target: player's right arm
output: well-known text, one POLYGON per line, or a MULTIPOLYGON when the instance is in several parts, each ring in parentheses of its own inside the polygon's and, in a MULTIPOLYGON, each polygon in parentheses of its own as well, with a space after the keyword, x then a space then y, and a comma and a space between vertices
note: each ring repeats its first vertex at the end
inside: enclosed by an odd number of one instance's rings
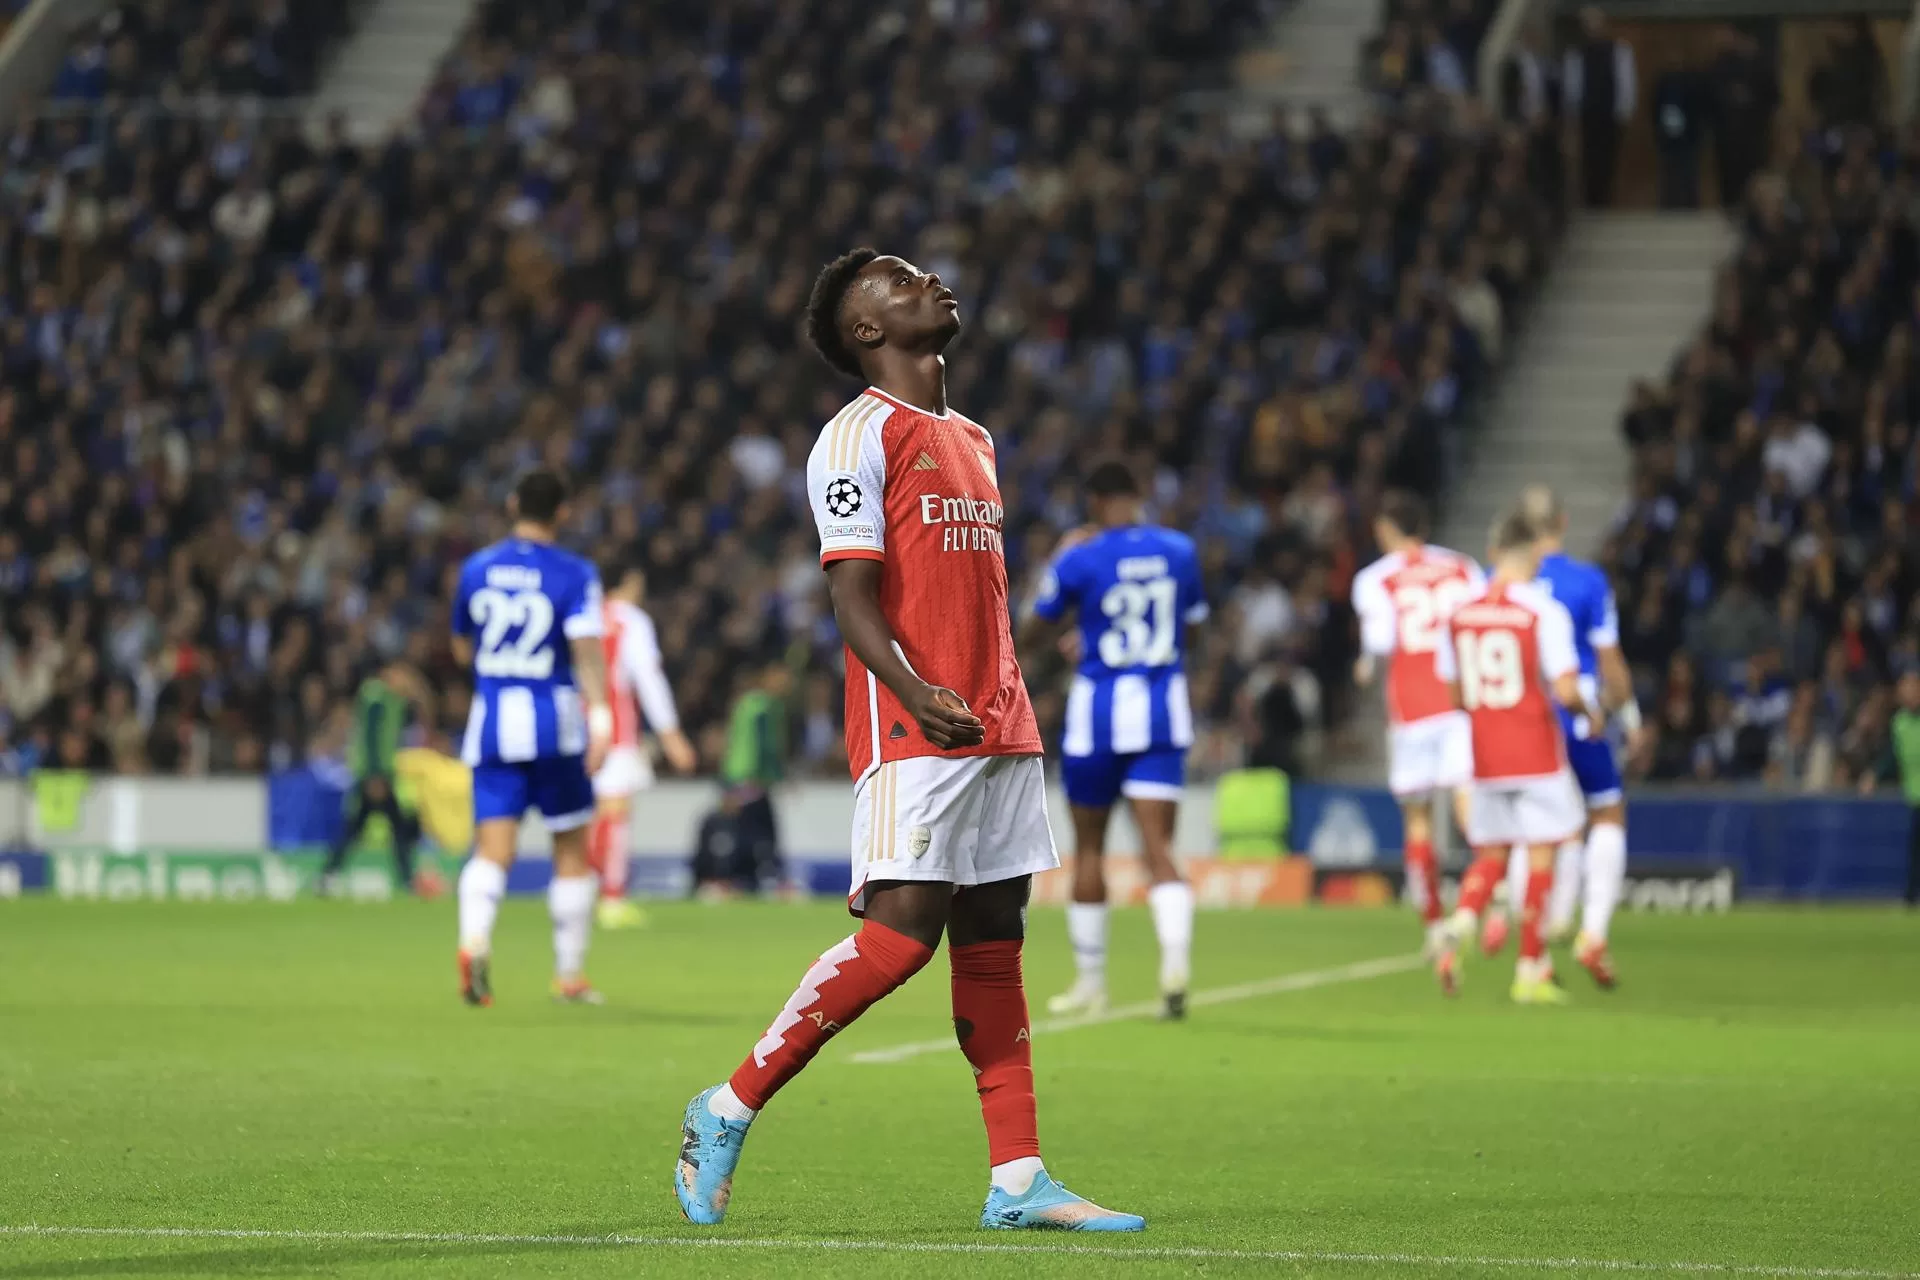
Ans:
POLYGON ((1631 672, 1619 644, 1616 600, 1610 584, 1596 572, 1599 578, 1598 617, 1588 632, 1588 639, 1594 650, 1601 680, 1601 701, 1608 713, 1617 716, 1629 735, 1637 737, 1641 728, 1641 718, 1635 697, 1631 672))
POLYGON ((985 739, 984 726, 955 691, 928 684, 912 670, 880 605, 880 589, 886 561, 884 502, 887 463, 879 430, 861 425, 855 438, 830 426, 817 443, 808 462, 808 491, 821 542, 821 559, 828 576, 830 597, 841 636, 861 664, 896 696, 930 742, 943 749, 979 745, 985 739))
POLYGON ((634 609, 622 631, 619 657, 627 679, 637 696, 647 725, 658 739, 670 766, 680 773, 690 773, 698 766, 697 754, 680 725, 675 701, 664 671, 657 638, 651 619, 644 612, 634 609))
POLYGON ((1603 726, 1605 715, 1603 708, 1588 703, 1579 687, 1579 662, 1574 641, 1573 621, 1567 609, 1557 601, 1545 598, 1537 612, 1536 638, 1541 671, 1548 681, 1554 699, 1563 706, 1588 720, 1587 737, 1597 736, 1603 726))
POLYGON ((1378 663, 1392 654, 1397 639, 1397 625, 1393 602, 1386 588, 1383 575, 1369 568, 1356 575, 1353 586, 1352 603, 1360 624, 1360 654, 1355 663, 1353 677, 1357 685, 1366 686, 1373 680, 1378 663))
POLYGON ((471 616, 470 605, 472 591, 469 570, 463 566, 451 607, 450 622, 450 646, 453 657, 461 668, 471 674, 475 653, 474 636, 476 625, 471 616))

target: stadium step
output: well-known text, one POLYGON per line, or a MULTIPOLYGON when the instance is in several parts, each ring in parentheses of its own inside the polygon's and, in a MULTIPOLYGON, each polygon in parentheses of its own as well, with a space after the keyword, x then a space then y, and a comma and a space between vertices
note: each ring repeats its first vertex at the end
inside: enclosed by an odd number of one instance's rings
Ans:
POLYGON ((1249 101, 1293 107, 1321 106, 1337 125, 1355 125, 1365 114, 1369 98, 1361 78, 1362 49, 1381 27, 1381 0, 1294 0, 1271 25, 1269 39, 1236 59, 1235 78, 1238 92, 1249 101))
POLYGON ((377 0, 331 65, 313 101, 315 116, 322 118, 336 111, 345 113, 353 134, 365 140, 378 139, 413 110, 441 61, 455 45, 477 8, 477 0, 377 0))

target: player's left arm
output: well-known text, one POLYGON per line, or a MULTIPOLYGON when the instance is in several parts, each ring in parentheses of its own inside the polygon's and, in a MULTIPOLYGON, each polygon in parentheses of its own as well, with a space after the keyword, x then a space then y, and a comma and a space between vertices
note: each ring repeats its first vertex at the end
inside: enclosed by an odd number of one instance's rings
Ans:
MULTIPOLYGON (((1364 687, 1372 683, 1379 663, 1393 653, 1397 637, 1397 622, 1394 606, 1378 574, 1364 570, 1354 579, 1351 602, 1359 623, 1360 654, 1355 661, 1353 676, 1356 685, 1364 687)), ((1448 633, 1444 624, 1441 629, 1443 639, 1448 633)))
POLYGON ((1603 581, 1599 604, 1599 615, 1588 633, 1588 641, 1594 648, 1601 681, 1601 697, 1603 706, 1618 719, 1629 735, 1637 736, 1641 729, 1641 716, 1635 698, 1631 672, 1619 644, 1616 600, 1610 585, 1603 581))
POLYGON ((570 646, 575 681, 587 714, 589 737, 586 765, 589 773, 597 773, 604 761, 611 742, 613 722, 603 636, 603 610, 601 585, 596 571, 588 569, 581 587, 564 616, 562 628, 570 646))

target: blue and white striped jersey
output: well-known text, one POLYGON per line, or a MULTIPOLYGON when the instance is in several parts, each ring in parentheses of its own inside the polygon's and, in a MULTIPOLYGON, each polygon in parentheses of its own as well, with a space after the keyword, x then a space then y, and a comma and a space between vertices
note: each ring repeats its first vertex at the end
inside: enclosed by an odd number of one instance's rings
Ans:
POLYGON ((1185 534, 1153 525, 1108 529, 1062 553, 1044 575, 1033 607, 1036 616, 1055 621, 1074 611, 1082 634, 1082 658, 1068 696, 1062 753, 1070 758, 1190 747, 1193 740, 1193 723, 1183 662, 1184 627, 1208 616, 1195 544, 1185 534))
POLYGON ((463 565, 452 609, 452 631, 473 641, 474 692, 461 755, 467 765, 498 764, 583 755, 589 735, 581 699, 575 683, 569 641, 603 634, 601 587, 595 567, 583 558, 550 544, 512 537, 475 553, 463 565))

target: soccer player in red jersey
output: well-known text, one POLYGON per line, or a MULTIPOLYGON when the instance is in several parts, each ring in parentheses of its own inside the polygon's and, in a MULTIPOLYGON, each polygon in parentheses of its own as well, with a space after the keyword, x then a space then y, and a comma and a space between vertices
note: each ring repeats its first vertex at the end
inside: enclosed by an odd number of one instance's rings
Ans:
POLYGON ((1535 583, 1540 555, 1532 522, 1517 512, 1497 524, 1493 537, 1494 576, 1482 593, 1455 608, 1435 655, 1437 674, 1450 683, 1471 724, 1474 777, 1467 831, 1476 855, 1464 881, 1447 944, 1436 964, 1444 989, 1454 990, 1458 949, 1467 943, 1497 884, 1505 877, 1510 849, 1525 845, 1530 871, 1521 918, 1519 964, 1511 995, 1521 1003, 1562 1003, 1567 997, 1554 980, 1545 945, 1543 916, 1553 877, 1555 849, 1584 826, 1584 804, 1568 764, 1556 702, 1585 716, 1588 735, 1600 730, 1601 711, 1586 705, 1578 685, 1579 666, 1568 609, 1535 583))
POLYGON ((679 724, 677 708, 664 671, 654 623, 641 606, 645 593, 645 573, 636 565, 618 562, 603 565, 603 632, 613 724, 612 742, 605 762, 593 778, 597 809, 589 837, 589 861, 601 884, 596 921, 604 929, 632 928, 644 922, 644 914, 626 894, 628 861, 627 844, 634 798, 653 784, 653 772, 642 733, 649 731, 657 737, 668 764, 679 774, 692 773, 698 756, 679 724))
POLYGON ((808 336, 829 366, 870 385, 827 424, 809 460, 808 482, 836 619, 846 645, 846 733, 855 789, 850 910, 863 924, 815 960, 780 1013, 727 1082, 698 1094, 686 1108, 674 1190, 689 1221, 710 1225, 724 1218, 742 1143, 755 1116, 835 1034, 927 965, 944 934, 952 972, 952 1015, 960 1047, 972 1066, 988 1137, 990 1185, 982 1227, 1136 1231, 1144 1219, 1103 1209, 1052 1181, 1040 1157, 1021 953, 1031 874, 1059 865, 1048 823, 1039 731, 1014 653, 993 440, 982 427, 948 408, 943 351, 961 328, 957 301, 937 276, 865 247, 837 258, 820 272, 809 301, 808 336))
POLYGON ((1402 811, 1405 867, 1410 890, 1427 927, 1427 946, 1435 954, 1442 947, 1444 928, 1433 836, 1433 810, 1436 793, 1449 793, 1464 828, 1466 789, 1473 773, 1469 722, 1435 669, 1435 654, 1455 607, 1482 591, 1486 578, 1471 557, 1425 542, 1428 521, 1424 503, 1410 493, 1385 494, 1375 524, 1375 537, 1383 555, 1355 576, 1351 599, 1360 623, 1362 652, 1354 671, 1357 684, 1370 684, 1383 660, 1390 756, 1389 783, 1402 811))

